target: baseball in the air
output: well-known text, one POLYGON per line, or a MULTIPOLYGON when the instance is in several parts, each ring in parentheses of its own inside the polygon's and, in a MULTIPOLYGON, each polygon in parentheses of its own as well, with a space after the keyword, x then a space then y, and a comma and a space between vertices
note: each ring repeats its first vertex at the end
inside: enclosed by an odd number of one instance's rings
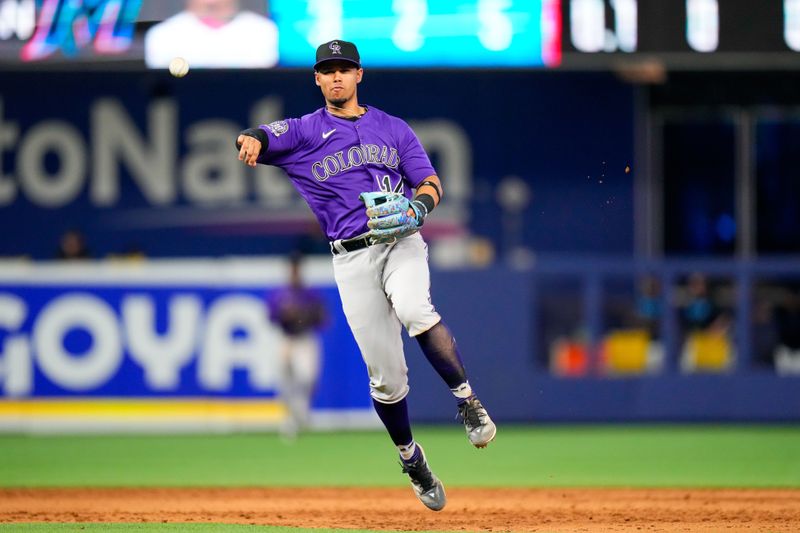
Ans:
POLYGON ((169 72, 175 77, 180 78, 184 76, 188 73, 189 69, 189 65, 185 58, 179 57, 175 57, 170 61, 169 68, 169 72))

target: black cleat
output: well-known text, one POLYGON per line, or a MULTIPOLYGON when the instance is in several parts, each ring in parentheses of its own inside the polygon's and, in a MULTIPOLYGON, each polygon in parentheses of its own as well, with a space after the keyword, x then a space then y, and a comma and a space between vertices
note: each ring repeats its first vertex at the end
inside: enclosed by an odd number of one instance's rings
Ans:
POLYGON ((474 395, 458 406, 458 417, 462 419, 469 440, 476 448, 484 448, 495 438, 497 429, 490 417, 478 398, 474 395))
POLYGON ((442 483, 433 473, 428 466, 423 449, 417 444, 420 451, 420 456, 414 463, 409 463, 401 462, 403 473, 408 474, 414 491, 419 500, 428 508, 435 511, 440 511, 446 506, 446 497, 444 488, 442 483))

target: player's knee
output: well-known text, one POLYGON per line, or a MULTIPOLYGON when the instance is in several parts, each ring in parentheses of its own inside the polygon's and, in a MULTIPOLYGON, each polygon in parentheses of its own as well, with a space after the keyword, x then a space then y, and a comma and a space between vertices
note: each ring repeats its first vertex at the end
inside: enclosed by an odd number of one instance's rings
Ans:
POLYGON ((402 302, 395 305, 395 311, 400 321, 408 331, 409 335, 413 337, 429 329, 441 320, 440 316, 428 302, 421 306, 416 303, 405 305, 402 302))
POLYGON ((404 398, 409 393, 409 388, 407 379, 402 380, 384 381, 380 383, 370 382, 370 392, 372 397, 377 401, 383 403, 390 404, 398 402, 404 398))

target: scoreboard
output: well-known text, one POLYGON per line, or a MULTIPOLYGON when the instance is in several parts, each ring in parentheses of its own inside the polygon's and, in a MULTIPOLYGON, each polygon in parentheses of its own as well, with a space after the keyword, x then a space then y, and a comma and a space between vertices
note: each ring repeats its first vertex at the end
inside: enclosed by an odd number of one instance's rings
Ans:
POLYGON ((320 43, 337 38, 357 42, 364 65, 374 67, 536 67, 557 65, 560 58, 559 0, 270 0, 270 7, 280 30, 280 63, 285 66, 312 66, 315 48, 320 43))
MULTIPOLYGON (((770 68, 800 70, 800 0, 239 0, 234 5, 273 20, 278 30, 279 66, 307 68, 312 64, 316 45, 329 39, 340 38, 357 42, 366 66, 393 68, 537 68, 597 69, 612 68, 623 60, 654 59, 669 68, 770 68)), ((0 67, 67 65, 143 68, 144 37, 150 28, 190 6, 184 0, 0 0, 0 67)))
POLYGON ((563 66, 600 65, 626 57, 644 57, 660 59, 668 66, 724 67, 728 66, 768 68, 800 68, 800 0, 562 0, 562 36, 563 66))

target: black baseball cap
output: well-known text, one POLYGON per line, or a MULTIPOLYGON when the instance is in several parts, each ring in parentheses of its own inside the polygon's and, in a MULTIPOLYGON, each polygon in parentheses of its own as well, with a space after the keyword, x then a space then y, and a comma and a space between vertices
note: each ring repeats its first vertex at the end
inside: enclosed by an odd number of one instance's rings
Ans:
POLYGON ((323 63, 327 61, 336 60, 346 61, 354 63, 357 68, 361 68, 360 60, 360 56, 356 46, 354 43, 342 40, 333 40, 322 44, 316 49, 316 61, 314 67, 315 71, 323 63))

